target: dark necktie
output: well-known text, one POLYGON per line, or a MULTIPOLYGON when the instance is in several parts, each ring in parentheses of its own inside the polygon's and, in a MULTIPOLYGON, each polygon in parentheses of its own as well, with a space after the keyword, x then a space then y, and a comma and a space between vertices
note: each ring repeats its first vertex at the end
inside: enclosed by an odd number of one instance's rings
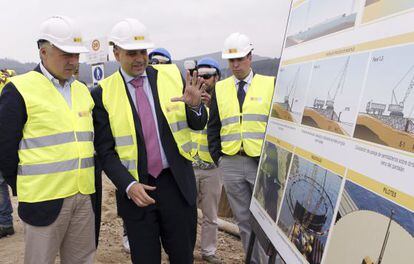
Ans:
POLYGON ((240 108, 240 112, 242 112, 242 108, 245 97, 246 96, 246 92, 244 90, 244 85, 247 83, 244 81, 240 81, 238 84, 238 90, 237 95, 239 103, 240 108))
POLYGON ((136 101, 136 105, 138 113, 142 126, 142 130, 144 138, 147 156, 148 173, 156 178, 161 172, 163 168, 160 149, 156 131, 155 119, 152 112, 150 103, 146 94, 143 86, 144 78, 145 77, 141 76, 129 82, 134 86, 135 90, 136 101))

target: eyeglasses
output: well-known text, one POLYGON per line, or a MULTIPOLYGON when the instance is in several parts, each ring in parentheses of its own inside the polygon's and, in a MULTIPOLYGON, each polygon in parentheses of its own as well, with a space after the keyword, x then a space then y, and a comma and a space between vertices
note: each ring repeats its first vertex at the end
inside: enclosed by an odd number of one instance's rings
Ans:
POLYGON ((212 77, 216 75, 213 74, 203 74, 205 75, 200 75, 198 76, 206 80, 211 78, 212 77))

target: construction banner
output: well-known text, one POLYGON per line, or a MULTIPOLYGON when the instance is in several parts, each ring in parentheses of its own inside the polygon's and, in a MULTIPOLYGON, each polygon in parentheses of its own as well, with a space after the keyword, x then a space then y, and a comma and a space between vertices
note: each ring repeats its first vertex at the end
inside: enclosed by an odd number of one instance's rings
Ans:
POLYGON ((291 7, 287 31, 268 125, 250 210, 286 263, 383 264, 401 264, 414 263, 414 40, 414 0, 293 0, 291 7))

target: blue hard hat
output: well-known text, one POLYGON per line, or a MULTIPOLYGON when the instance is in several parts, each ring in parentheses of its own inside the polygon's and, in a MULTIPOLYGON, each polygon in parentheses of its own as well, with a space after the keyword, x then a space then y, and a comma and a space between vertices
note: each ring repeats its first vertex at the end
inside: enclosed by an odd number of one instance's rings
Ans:
POLYGON ((157 48, 155 49, 148 54, 150 60, 153 57, 151 56, 157 55, 161 55, 167 57, 171 62, 171 55, 166 49, 162 48, 157 48))
POLYGON ((198 62, 197 67, 199 68, 203 66, 207 66, 216 69, 219 75, 220 75, 220 67, 217 61, 212 58, 208 57, 204 57, 206 58, 203 58, 198 62))

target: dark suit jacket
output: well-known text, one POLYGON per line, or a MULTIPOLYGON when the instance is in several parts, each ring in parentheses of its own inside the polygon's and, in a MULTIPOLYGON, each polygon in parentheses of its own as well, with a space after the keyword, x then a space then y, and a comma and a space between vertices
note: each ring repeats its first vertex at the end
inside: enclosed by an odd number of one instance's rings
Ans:
MULTIPOLYGON (((24 99, 11 81, 4 88, 0 97, 0 172, 11 187, 14 195, 17 194, 16 186, 17 174, 17 168, 19 161, 18 154, 19 144, 23 136, 23 129, 27 119, 27 114, 24 99)), ((61 209, 63 203, 63 199, 58 199, 43 202, 31 203, 19 202, 18 211, 19 217, 25 222, 31 225, 38 226, 45 226, 49 225, 55 221, 61 209)), ((95 195, 92 195, 92 202, 95 211, 95 195)), ((42 73, 39 65, 33 70, 42 73)))
MULTIPOLYGON (((92 96, 95 102, 95 106, 93 113, 95 132, 95 148, 102 165, 102 168, 117 188, 117 196, 119 215, 124 218, 135 219, 141 218, 145 209, 139 207, 131 200, 126 196, 126 189, 135 179, 121 163, 118 155, 115 149, 115 143, 110 126, 108 114, 103 105, 102 100, 102 88, 99 86, 92 90, 92 96)), ((184 198, 189 205, 194 205, 196 201, 196 191, 195 178, 191 162, 186 159, 180 154, 167 121, 161 109, 158 95, 157 78, 158 71, 149 65, 146 70, 147 76, 151 87, 157 118, 158 126, 161 142, 173 176, 184 198)), ((147 162, 144 138, 143 137, 140 120, 135 107, 124 80, 124 84, 128 97, 134 120, 137 139, 138 155, 138 171, 140 183, 147 184, 149 175, 147 169, 147 162)), ((203 105, 201 111, 201 117, 186 106, 186 114, 189 127, 195 130, 203 130, 207 121, 207 114, 203 105)), ((119 118, 125 118, 120 115, 119 118)))

